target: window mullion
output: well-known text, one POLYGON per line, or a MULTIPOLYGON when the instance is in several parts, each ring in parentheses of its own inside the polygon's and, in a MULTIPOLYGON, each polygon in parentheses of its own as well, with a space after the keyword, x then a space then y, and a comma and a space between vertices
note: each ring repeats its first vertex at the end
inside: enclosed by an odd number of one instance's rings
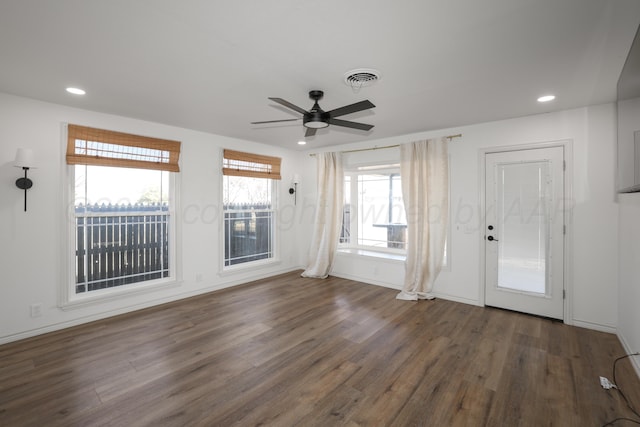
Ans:
POLYGON ((350 245, 359 245, 360 233, 358 224, 359 220, 360 211, 359 206, 360 201, 359 196, 359 175, 352 175, 351 180, 351 193, 350 210, 351 208, 350 219, 351 234, 350 237, 350 245))

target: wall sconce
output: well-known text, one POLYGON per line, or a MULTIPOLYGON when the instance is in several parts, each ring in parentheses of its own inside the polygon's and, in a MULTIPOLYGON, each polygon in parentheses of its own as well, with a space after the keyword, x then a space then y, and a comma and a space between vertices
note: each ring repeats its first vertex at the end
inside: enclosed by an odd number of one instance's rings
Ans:
POLYGON ((297 186, 300 182, 300 175, 298 174, 294 174, 292 180, 293 188, 292 186, 289 190, 289 194, 293 194, 294 196, 294 205, 296 205, 297 199, 297 186))
POLYGON ((17 150, 16 157, 14 163, 14 167, 21 167, 24 171, 24 176, 16 180, 16 186, 20 189, 24 190, 24 211, 27 212, 27 190, 32 188, 33 184, 32 180, 28 178, 27 174, 29 169, 34 167, 34 154, 33 150, 29 149, 20 148, 17 150))

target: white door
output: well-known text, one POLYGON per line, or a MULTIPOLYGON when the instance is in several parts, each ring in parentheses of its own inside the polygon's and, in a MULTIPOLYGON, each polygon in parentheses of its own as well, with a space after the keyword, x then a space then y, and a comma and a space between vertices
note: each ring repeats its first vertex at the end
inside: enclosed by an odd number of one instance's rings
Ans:
POLYGON ((486 218, 484 226, 485 246, 485 303, 484 304, 563 320, 564 296, 563 270, 564 265, 564 147, 550 147, 485 154, 485 198, 486 218))

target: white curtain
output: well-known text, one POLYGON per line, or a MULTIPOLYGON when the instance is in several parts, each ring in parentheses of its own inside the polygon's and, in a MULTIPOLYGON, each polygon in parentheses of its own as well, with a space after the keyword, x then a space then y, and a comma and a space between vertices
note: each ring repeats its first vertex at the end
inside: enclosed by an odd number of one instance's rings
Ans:
POLYGON ((303 277, 326 278, 331 268, 339 240, 343 215, 343 204, 344 178, 342 162, 340 153, 318 153, 317 158, 317 177, 318 193, 313 231, 310 247, 308 264, 302 275, 303 277))
POLYGON ((401 177, 403 198, 407 219, 407 234, 404 288, 395 298, 405 300, 433 299, 433 285, 442 267, 447 231, 448 215, 448 151, 446 138, 442 138, 435 140, 425 140, 401 145, 401 177))

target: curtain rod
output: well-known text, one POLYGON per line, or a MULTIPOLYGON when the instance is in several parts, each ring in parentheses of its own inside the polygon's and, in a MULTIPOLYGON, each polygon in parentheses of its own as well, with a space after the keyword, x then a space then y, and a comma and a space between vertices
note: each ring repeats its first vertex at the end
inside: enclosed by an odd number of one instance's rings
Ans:
MULTIPOLYGON (((382 149, 395 148, 400 146, 400 144, 397 144, 393 145, 379 147, 375 147, 359 149, 340 151, 340 153, 349 153, 367 151, 379 150, 382 149)), ((447 138, 450 141, 454 138, 462 137, 462 133, 458 134, 446 136, 443 138, 447 138)), ((310 156, 316 156, 316 153, 311 153, 310 156)))

